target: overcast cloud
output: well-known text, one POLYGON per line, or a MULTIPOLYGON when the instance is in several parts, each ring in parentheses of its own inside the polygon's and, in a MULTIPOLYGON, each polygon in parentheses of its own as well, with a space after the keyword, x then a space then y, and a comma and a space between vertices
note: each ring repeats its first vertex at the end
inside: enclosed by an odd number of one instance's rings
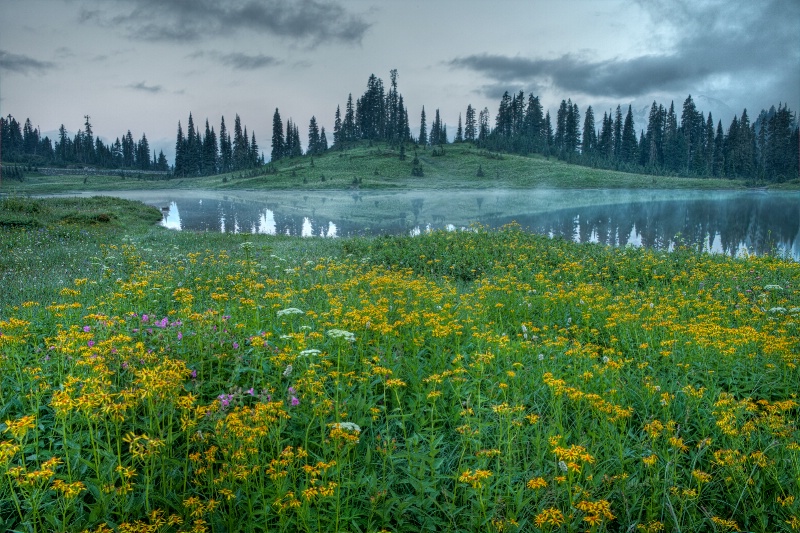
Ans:
POLYGON ((5 71, 23 74, 42 73, 55 67, 54 63, 47 61, 43 61, 21 54, 10 53, 5 50, 0 49, 0 71, 5 71))
POLYGON ((357 14, 351 13, 338 3, 313 0, 172 0, 97 0, 89 7, 82 7, 79 21, 89 24, 93 23, 123 29, 130 38, 136 40, 194 42, 211 37, 218 38, 230 37, 244 30, 259 33, 266 33, 296 41, 304 41, 313 46, 328 42, 360 43, 370 24, 357 14))
POLYGON ((637 130, 645 127, 650 103, 680 103, 691 93, 700 110, 727 124, 746 107, 752 118, 763 108, 786 102, 795 113, 800 107, 800 0, 495 0, 253 0, 0 0, 0 92, 0 114, 30 119, 47 134, 64 125, 71 133, 83 127, 84 115, 90 115, 95 134, 109 142, 129 129, 137 139, 145 132, 151 146, 172 158, 178 121, 185 123, 190 112, 198 123, 206 119, 218 128, 223 115, 228 125, 237 114, 267 153, 274 110, 300 127, 303 146, 310 116, 331 133, 336 107, 344 108, 349 93, 356 99, 364 92, 370 73, 380 77, 388 88, 390 69, 396 69, 414 135, 418 134, 422 106, 430 118, 437 109, 452 135, 468 104, 495 115, 502 92, 535 94, 553 115, 562 99, 571 98, 583 112, 591 104, 598 119, 618 105, 633 107, 637 130))

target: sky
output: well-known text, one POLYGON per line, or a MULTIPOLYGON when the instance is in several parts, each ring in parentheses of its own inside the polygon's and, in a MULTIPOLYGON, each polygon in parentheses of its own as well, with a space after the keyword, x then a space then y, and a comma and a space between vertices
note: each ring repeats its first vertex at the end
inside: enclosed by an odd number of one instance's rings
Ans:
POLYGON ((646 115, 653 101, 679 109, 689 94, 699 109, 721 121, 726 130, 733 116, 747 109, 752 120, 762 109, 784 102, 796 113, 800 107, 800 0, 429 0, 0 0, 0 115, 28 119, 52 140, 61 124, 74 135, 89 114, 94 134, 108 143, 130 131, 137 141, 145 133, 152 148, 164 151, 171 163, 179 120, 185 130, 190 112, 197 127, 203 128, 206 118, 218 133, 221 116, 231 131, 236 113, 269 159, 273 111, 298 125, 304 148, 309 120, 314 115, 331 140, 336 106, 344 107, 349 93, 360 98, 372 73, 389 85, 390 69, 398 70, 398 86, 408 110, 413 135, 418 135, 421 108, 425 107, 429 125, 437 108, 451 138, 469 103, 478 110, 487 107, 494 118, 503 92, 536 94, 553 116, 562 99, 572 99, 583 115, 590 104, 597 119, 618 105, 632 107, 637 129, 646 128, 646 115))

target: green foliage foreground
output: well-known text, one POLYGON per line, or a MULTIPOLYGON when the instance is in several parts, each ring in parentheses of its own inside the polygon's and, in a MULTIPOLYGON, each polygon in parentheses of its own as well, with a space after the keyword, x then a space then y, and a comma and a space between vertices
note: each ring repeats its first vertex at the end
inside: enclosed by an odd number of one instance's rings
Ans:
POLYGON ((255 236, 183 234, 126 226, 127 235, 115 237, 102 226, 69 222, 1 230, 5 277, 26 260, 44 268, 20 273, 25 282, 0 301, 0 529, 20 531, 759 531, 797 531, 800 527, 800 438, 797 384, 800 380, 800 264, 772 257, 725 258, 681 250, 671 253, 581 245, 526 234, 513 227, 402 238, 322 241, 255 236), (67 261, 50 284, 32 283, 57 261, 67 261), (70 257, 52 258, 54 237, 70 257))

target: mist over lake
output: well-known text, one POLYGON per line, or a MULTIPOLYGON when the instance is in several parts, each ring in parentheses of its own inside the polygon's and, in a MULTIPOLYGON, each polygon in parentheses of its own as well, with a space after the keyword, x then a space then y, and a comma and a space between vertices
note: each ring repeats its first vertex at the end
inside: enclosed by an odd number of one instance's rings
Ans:
POLYGON ((222 192, 206 190, 119 191, 112 193, 87 192, 82 195, 107 194, 140 201, 163 210, 162 226, 177 230, 240 233, 281 234, 294 236, 343 237, 359 235, 413 235, 437 229, 463 229, 477 223, 491 228, 517 222, 527 231, 582 242, 594 242, 618 246, 632 245, 667 250, 682 243, 696 249, 729 255, 776 252, 800 261, 800 192, 728 191, 623 190, 607 189, 577 190, 496 190, 434 191, 426 190, 397 192, 351 191, 244 191, 222 192))

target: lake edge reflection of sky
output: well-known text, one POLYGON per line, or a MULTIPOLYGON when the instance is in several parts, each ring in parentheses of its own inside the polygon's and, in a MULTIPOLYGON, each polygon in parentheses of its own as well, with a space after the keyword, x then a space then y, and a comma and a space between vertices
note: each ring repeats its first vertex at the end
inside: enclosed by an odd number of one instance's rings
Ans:
POLYGON ((355 235, 418 235, 427 231, 468 229, 473 223, 496 228, 514 221, 528 231, 580 242, 593 242, 617 246, 644 246, 670 251, 681 242, 701 250, 731 255, 779 251, 800 262, 800 192, 726 191, 637 191, 596 189, 592 190, 502 190, 373 192, 369 191, 122 191, 84 194, 106 194, 140 201, 160 208, 165 217, 160 224, 168 228, 180 230, 293 235, 307 237, 345 237, 355 235))

